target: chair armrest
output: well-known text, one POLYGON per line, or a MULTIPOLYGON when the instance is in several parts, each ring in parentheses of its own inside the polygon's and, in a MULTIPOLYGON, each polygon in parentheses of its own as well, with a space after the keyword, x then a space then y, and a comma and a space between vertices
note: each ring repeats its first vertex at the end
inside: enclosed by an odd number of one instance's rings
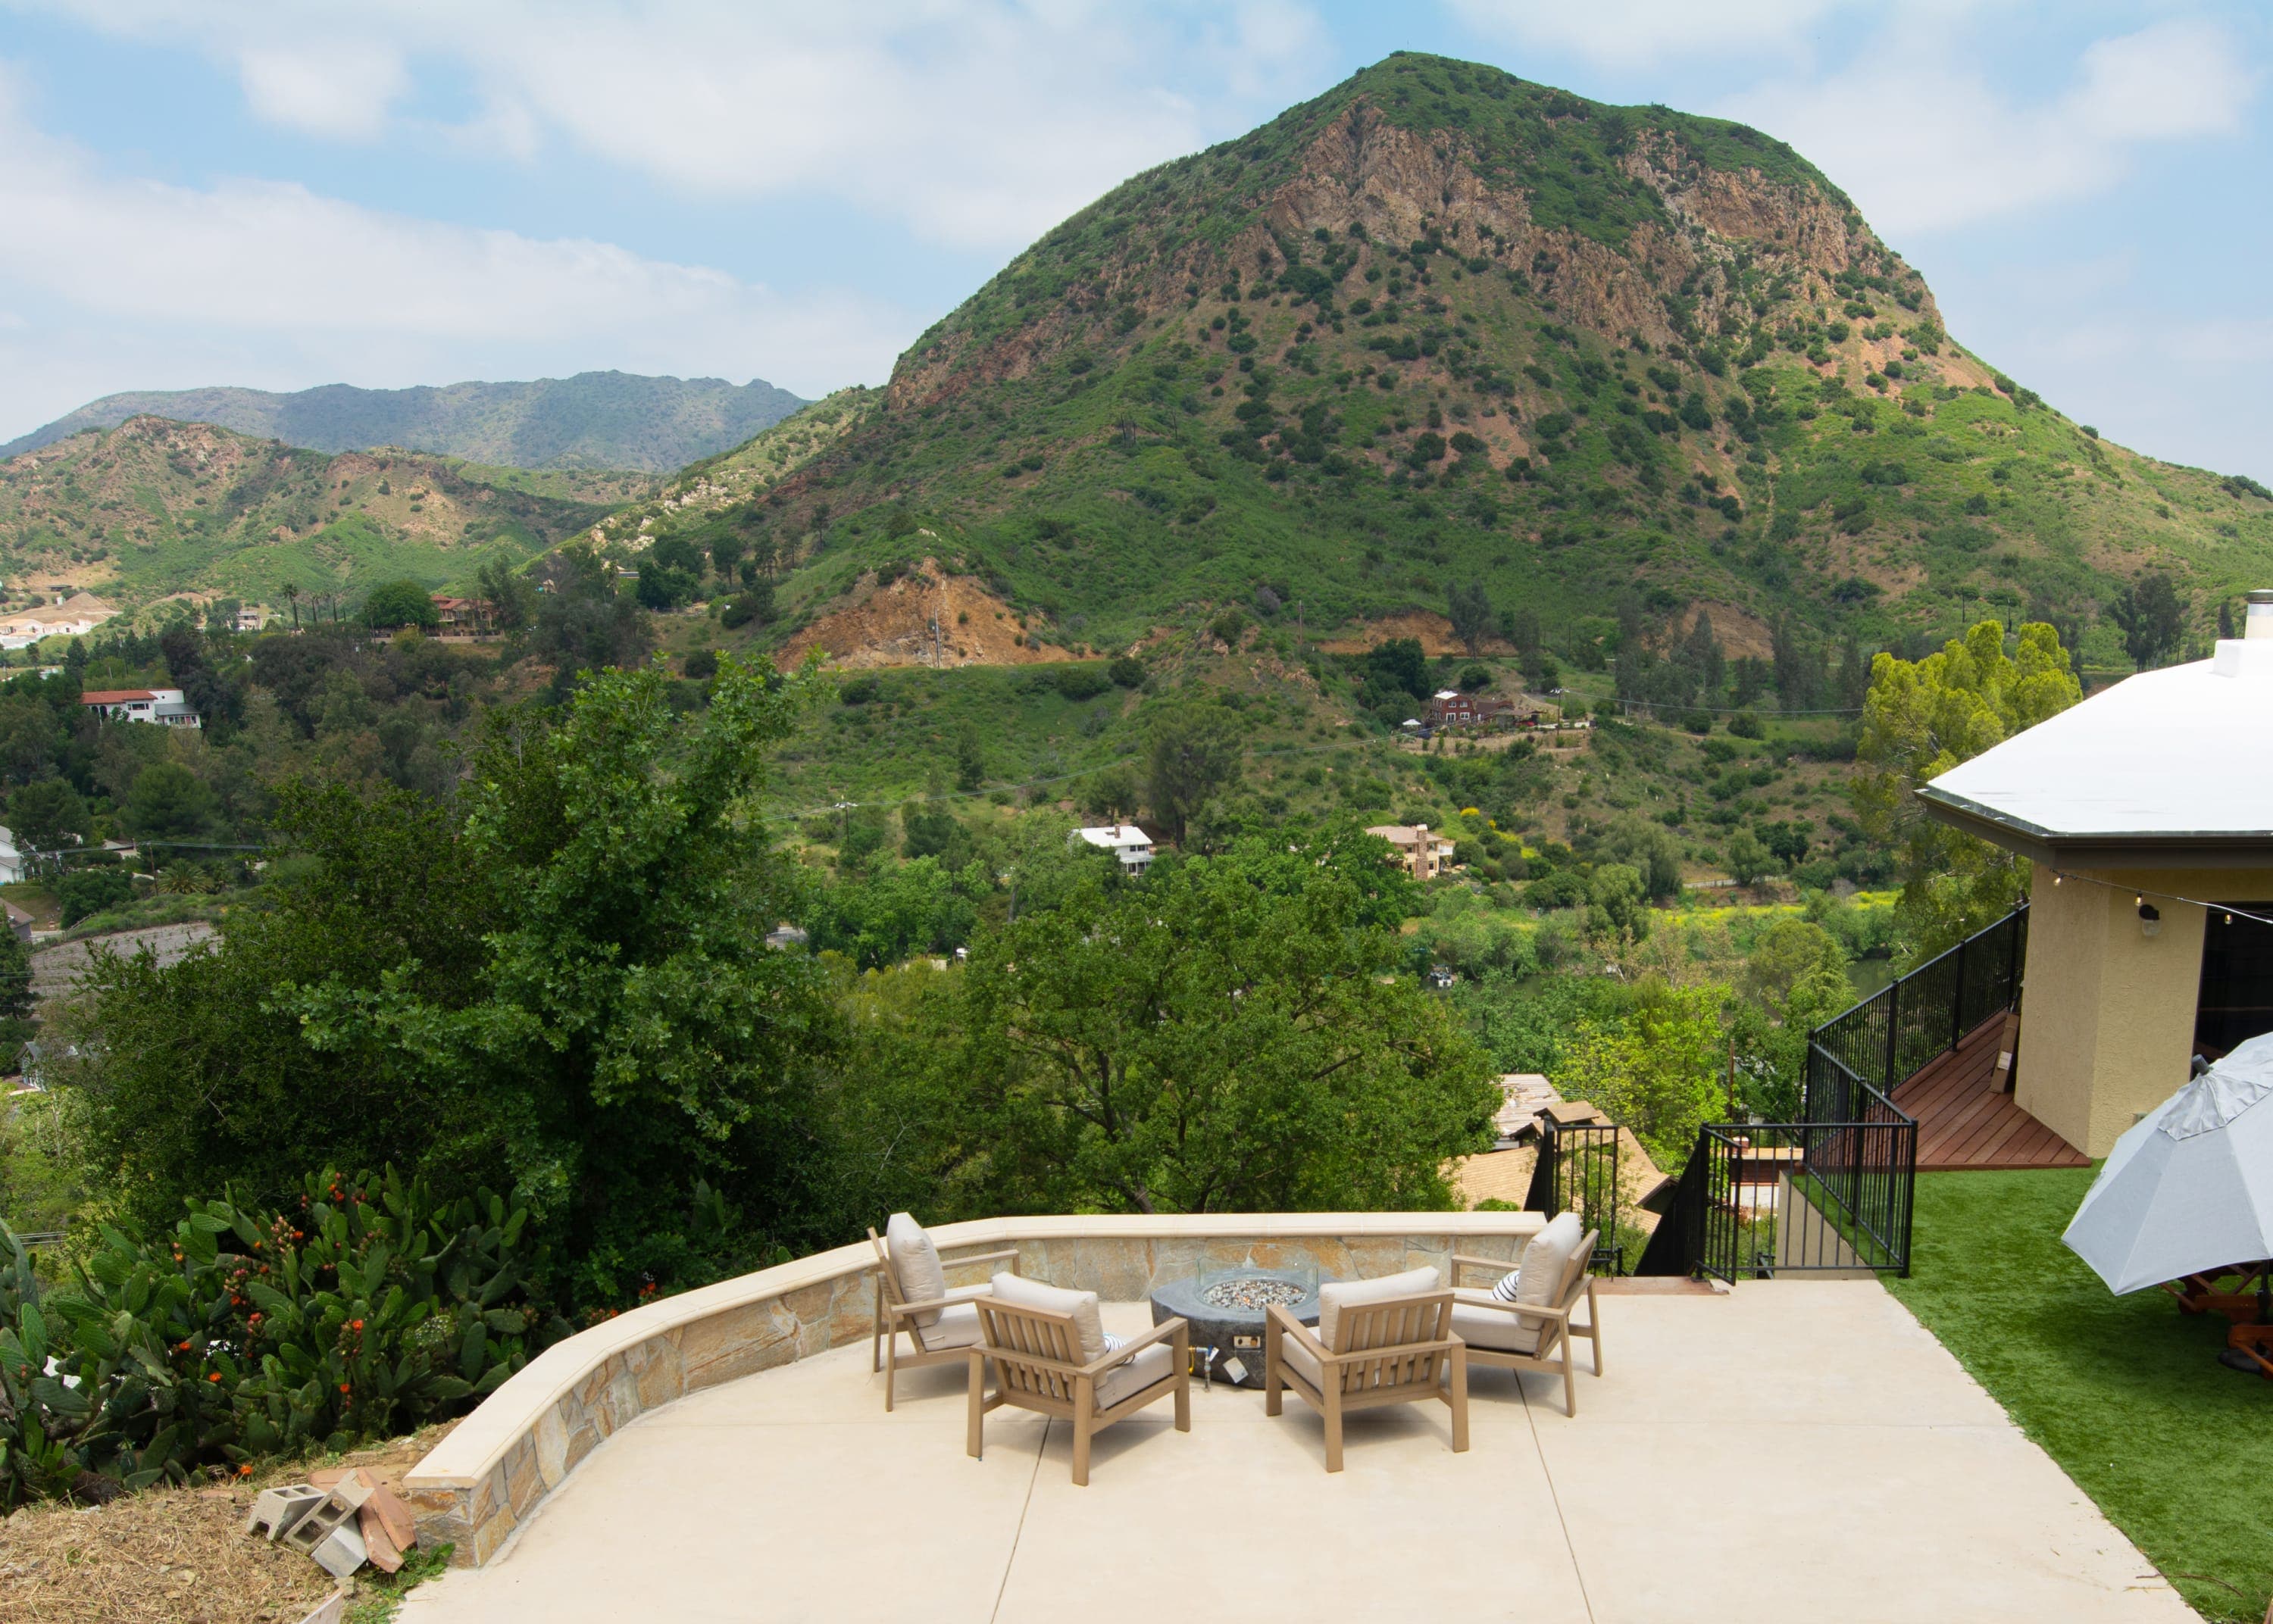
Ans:
POLYGON ((1302 1324, 1284 1305, 1273 1304, 1267 1310, 1267 1320, 1278 1326, 1283 1334, 1291 1334, 1309 1351, 1322 1359, 1332 1358, 1311 1328, 1302 1324))
POLYGON ((1567 1321, 1575 1309, 1576 1303, 1560 1306, 1525 1304, 1492 1299, 1486 1301, 1462 1301, 1459 1306, 1553 1321, 1567 1321))
POLYGON ((934 1310, 940 1310, 957 1306, 965 1299, 941 1298, 897 1305, 886 1305, 886 1311, 891 1317, 899 1318, 934 1310))
POLYGON ((1115 1367, 1145 1348, 1169 1339, 1188 1329, 1188 1321, 1182 1317, 1173 1317, 1161 1322, 1142 1335, 1124 1342, 1119 1349, 1110 1351, 1097 1360, 1081 1368, 1081 1373, 1094 1376, 1115 1367))
POLYGON ((1472 1255, 1454 1254, 1451 1256, 1452 1283, 1457 1283, 1459 1268, 1466 1265, 1494 1271, 1503 1276, 1519 1267, 1518 1262, 1506 1260, 1488 1258, 1472 1255))

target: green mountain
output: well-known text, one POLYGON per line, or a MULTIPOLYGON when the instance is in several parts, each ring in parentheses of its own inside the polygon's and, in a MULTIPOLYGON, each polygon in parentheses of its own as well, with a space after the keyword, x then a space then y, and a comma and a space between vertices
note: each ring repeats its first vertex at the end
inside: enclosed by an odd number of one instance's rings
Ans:
POLYGON ((661 474, 726 450, 800 408, 804 400, 761 379, 739 386, 716 378, 684 379, 608 371, 580 373, 569 378, 384 390, 332 385, 287 394, 229 387, 125 393, 104 397, 0 447, 1 460, 92 428, 112 428, 138 415, 213 423, 236 431, 330 453, 395 445, 505 468, 628 469, 661 474))
POLYGON ((1364 639, 1383 625, 1442 634, 1452 588, 1463 592, 1467 631, 1541 632, 1568 662, 1599 667, 1621 647, 1667 653, 1707 611, 1728 655, 1787 654, 1787 700, 1812 698, 1839 640, 1894 647, 1989 611, 2059 618, 2097 662, 2120 661, 2115 630, 2098 617, 2124 582, 2154 568, 2175 578, 2201 635, 2224 596, 2273 580, 2273 501, 2254 483, 2156 461, 2104 441, 1950 338, 1929 288, 1827 178, 1786 145, 1743 125, 1652 107, 1613 108, 1470 64, 1400 53, 1240 138, 1138 176, 1044 236, 902 356, 879 408, 747 510, 790 571, 778 593, 789 631, 820 637, 874 590, 873 569, 925 558, 980 579, 1039 642, 1113 653, 1232 608, 1309 632, 1364 639))
POLYGON ((91 430, 0 462, 0 578, 45 594, 61 584, 94 590, 125 608, 176 593, 206 592, 281 606, 285 585, 351 601, 377 580, 412 577, 431 587, 471 584, 479 565, 495 557, 516 564, 599 522, 624 504, 649 496, 655 482, 636 473, 533 472, 390 450, 328 454, 241 435, 212 424, 138 416, 111 430, 91 430))

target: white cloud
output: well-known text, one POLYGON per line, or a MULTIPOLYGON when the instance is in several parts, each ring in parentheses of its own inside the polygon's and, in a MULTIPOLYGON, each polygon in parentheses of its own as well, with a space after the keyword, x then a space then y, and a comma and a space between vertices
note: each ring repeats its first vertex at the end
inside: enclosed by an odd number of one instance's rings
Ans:
POLYGON ((2210 24, 2175 21, 2094 43, 2082 53, 2078 78, 2066 93, 2037 105, 2017 105, 1957 61, 1946 33, 1915 25, 1893 28, 1850 65, 1825 79, 1766 85, 1722 102, 1715 110, 1742 119, 1789 141, 1848 191, 1875 226, 1889 236, 1950 229, 2100 192, 2127 172, 2132 148, 2144 141, 2204 137, 2237 131, 2255 85, 2233 40, 2210 24))
POLYGON ((172 355, 191 354, 203 369, 234 355, 236 375, 287 373, 296 385, 347 378, 366 384, 405 384, 468 376, 483 363, 555 371, 604 366, 746 378, 755 373, 807 395, 851 381, 879 381, 919 321, 914 314, 843 293, 788 297, 712 268, 658 261, 601 241, 532 237, 419 220, 329 198, 298 185, 234 179, 196 189, 109 176, 77 151, 30 128, 0 83, 0 306, 54 312, 8 345, 10 366, 0 367, 0 418, 26 427, 78 401, 54 392, 85 387, 86 369, 62 358, 96 333, 133 341, 102 345, 113 388, 152 386, 172 355))
POLYGON ((1247 0, 1129 8, 1097 0, 877 0, 854 7, 791 0, 684 0, 649 6, 616 0, 373 0, 350 10, 268 0, 221 7, 196 0, 48 0, 55 8, 119 35, 187 43, 235 66, 259 116, 334 136, 369 136, 408 111, 387 63, 446 64, 472 86, 482 108, 460 128, 461 138, 519 159, 560 142, 688 192, 732 198, 822 193, 900 221, 934 242, 993 251, 1017 246, 1134 172, 1224 135, 1200 109, 1228 101, 1271 110, 1326 56, 1323 28, 1298 0, 1247 0))
POLYGON ((408 87, 401 57, 390 49, 365 41, 346 41, 310 48, 273 43, 248 46, 237 55, 238 75, 248 102, 259 117, 314 134, 341 138, 370 138, 381 130, 389 107, 408 87))
POLYGON ((1448 0, 1449 9, 1471 27, 1539 50, 1566 51, 1606 67, 1629 68, 1711 56, 1800 54, 1811 31, 1853 0, 1448 0))

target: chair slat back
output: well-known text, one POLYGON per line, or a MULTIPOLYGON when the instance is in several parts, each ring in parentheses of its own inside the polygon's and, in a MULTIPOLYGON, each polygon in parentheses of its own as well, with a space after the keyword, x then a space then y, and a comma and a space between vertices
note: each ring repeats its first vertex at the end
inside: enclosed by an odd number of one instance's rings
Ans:
POLYGON ((1439 1341, 1450 1336, 1451 1291, 1439 1291, 1341 1309, 1339 1318, 1339 1355, 1371 1355, 1340 1366, 1340 1388, 1345 1396, 1407 1387, 1437 1385, 1446 1350, 1412 1351, 1410 1344, 1439 1341))
POLYGON ((868 1226, 867 1235, 878 1260, 879 1289, 884 1292, 887 1303, 893 1307, 903 1306, 906 1300, 900 1290, 888 1244, 873 1227, 868 1226))
POLYGON ((1068 1403, 1073 1400, 1073 1381, 1069 1374, 1034 1361, 1078 1367, 1085 1363, 1072 1316, 981 1298, 977 1300, 985 1351, 994 1360, 1002 1392, 1029 1394, 1068 1403))

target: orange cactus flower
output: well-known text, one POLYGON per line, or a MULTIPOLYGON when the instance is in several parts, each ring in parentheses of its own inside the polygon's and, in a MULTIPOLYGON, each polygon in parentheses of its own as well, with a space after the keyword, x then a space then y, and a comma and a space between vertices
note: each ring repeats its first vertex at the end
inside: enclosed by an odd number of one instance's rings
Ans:
POLYGON ((343 1395, 351 1392, 350 1384, 344 1381, 339 1384, 339 1389, 343 1395))
POLYGON ((216 1371, 208 1373, 207 1379, 209 1382, 217 1383, 221 1381, 222 1374, 216 1371))
POLYGON ((253 1467, 249 1463, 239 1465, 237 1475, 242 1478, 252 1475, 253 1467))
POLYGON ((359 1332, 364 1328, 364 1321, 359 1318, 351 1321, 352 1328, 359 1332))

